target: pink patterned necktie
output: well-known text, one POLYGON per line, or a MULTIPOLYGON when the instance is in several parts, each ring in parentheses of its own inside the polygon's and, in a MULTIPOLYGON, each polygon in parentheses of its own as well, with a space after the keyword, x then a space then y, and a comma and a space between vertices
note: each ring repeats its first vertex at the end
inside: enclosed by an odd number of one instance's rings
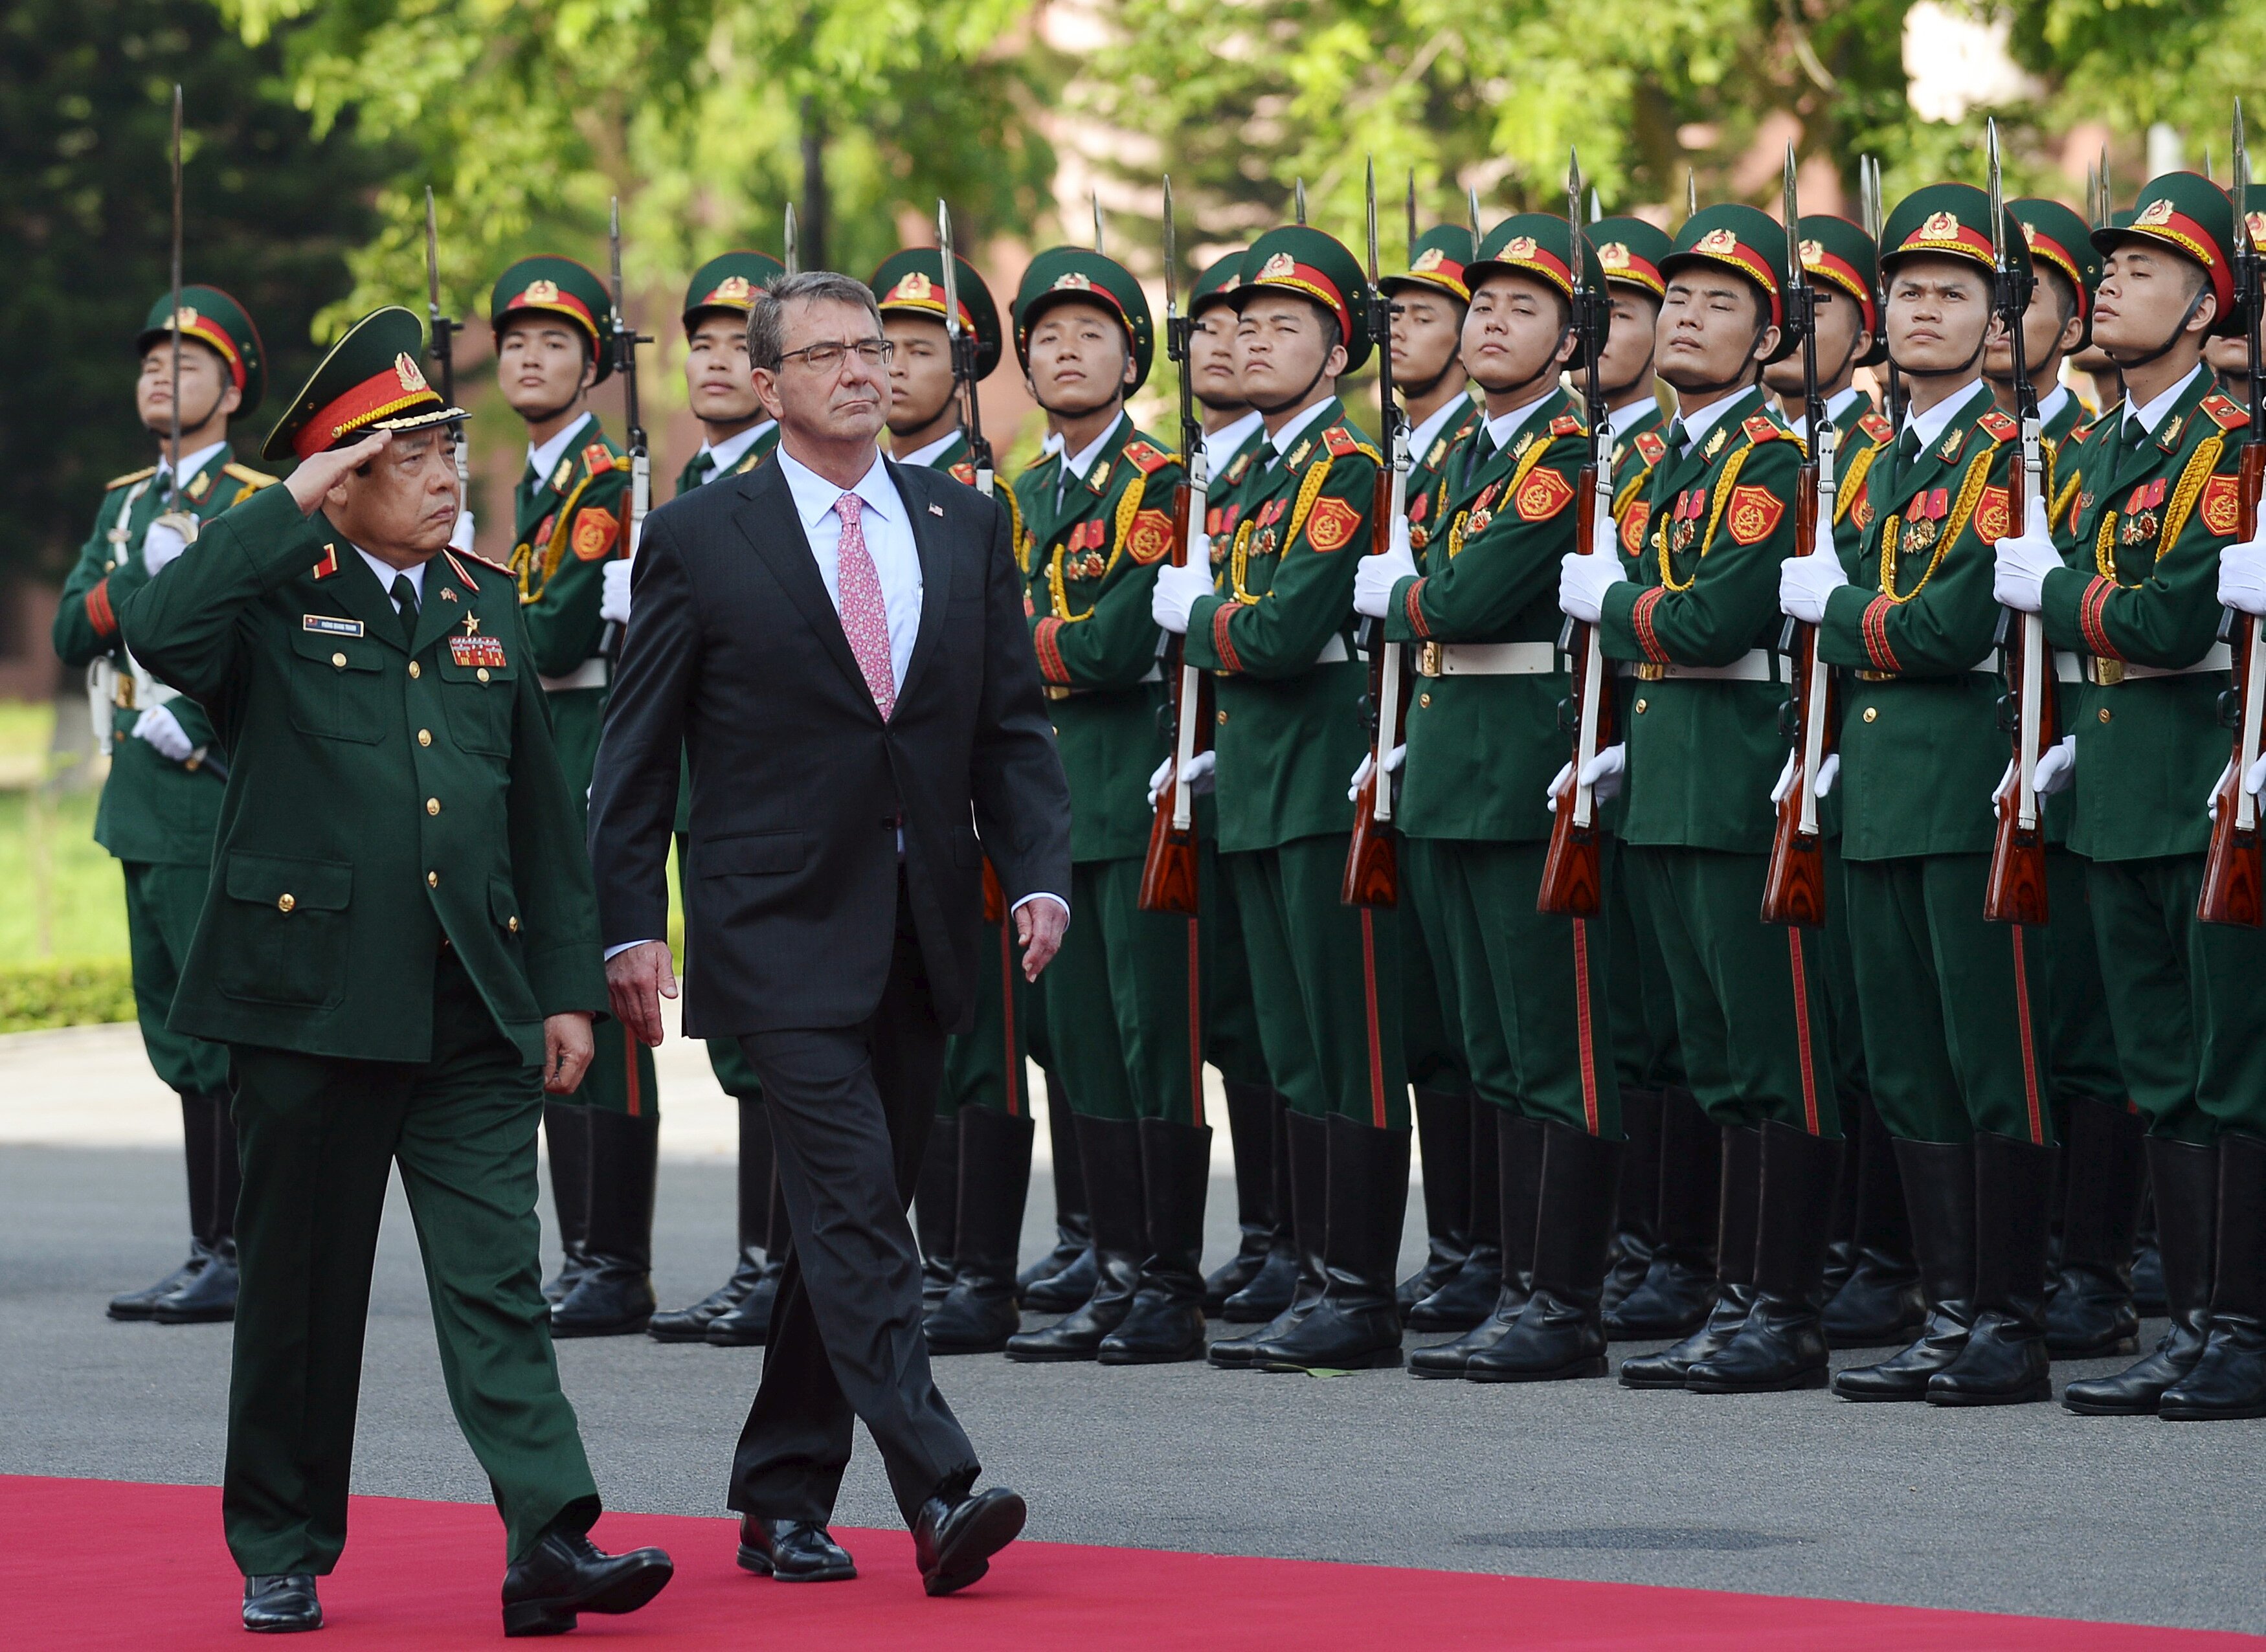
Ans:
POLYGON ((840 525, 837 565, 838 614, 854 656, 885 723, 892 715, 895 696, 887 611, 875 566, 865 542, 861 523, 862 500, 854 493, 844 493, 834 506, 840 525))

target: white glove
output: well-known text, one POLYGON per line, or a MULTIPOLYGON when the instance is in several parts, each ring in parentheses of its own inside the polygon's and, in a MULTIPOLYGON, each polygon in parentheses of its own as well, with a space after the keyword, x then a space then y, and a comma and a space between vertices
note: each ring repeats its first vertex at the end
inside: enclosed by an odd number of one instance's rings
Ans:
POLYGON ((193 751, 192 742, 175 715, 165 706, 154 706, 142 711, 131 731, 134 737, 145 741, 162 756, 176 763, 186 761, 193 751))
POLYGON ((1363 557, 1357 565, 1353 602, 1356 612, 1373 618, 1385 618, 1389 612, 1393 590, 1400 581, 1417 575, 1405 518, 1398 518, 1392 523, 1389 549, 1384 553, 1363 557))
MULTIPOLYGON (((1372 755, 1365 753, 1350 779, 1347 794, 1349 801, 1357 801, 1361 789, 1370 778, 1375 766, 1372 755)), ((1402 767, 1405 759, 1406 745, 1402 743, 1392 747, 1386 754, 1383 766, 1387 775, 1396 772, 1402 767)))
POLYGON ((186 548, 186 541, 178 529, 169 523, 160 520, 151 522, 144 535, 142 546, 142 555, 149 574, 153 577, 172 562, 179 558, 186 548))
POLYGON ((1174 634, 1186 634, 1192 609, 1196 600, 1214 593, 1213 575, 1207 558, 1202 562, 1191 562, 1184 567, 1166 566, 1159 569, 1152 594, 1152 616, 1159 627, 1174 634))
POLYGON ((616 559, 605 563, 602 569, 603 593, 599 611, 602 621, 627 625, 631 610, 631 579, 633 564, 627 559, 616 559))
POLYGON ((474 549, 475 520, 473 512, 468 508, 460 512, 448 543, 450 548, 470 554, 474 549))
POLYGON ((1618 566, 1621 556, 1619 530, 1609 511, 1601 508, 1597 512, 1594 524, 1591 553, 1618 566))
MULTIPOLYGON (((1621 792, 1626 763, 1626 744, 1617 743, 1602 749, 1581 769, 1581 782, 1591 788, 1597 801, 1609 801, 1621 792)), ((1546 791, 1546 802, 1553 806, 1574 781, 1573 766, 1570 762, 1561 766, 1546 791)))
POLYGON ((2266 616, 2266 512, 2262 512, 2260 534, 2249 541, 2230 544, 2221 551, 2218 599, 2221 605, 2253 616, 2266 616))
POLYGON ((1840 765, 1839 753, 1828 753, 1821 764, 1814 788, 1815 795, 1822 800, 1830 794, 1837 782, 1840 765))
POLYGON ((2266 756, 2262 756, 2254 762, 2247 772, 2244 782, 2245 787, 2255 798, 2266 799, 2266 756))
POLYGON ((1770 795, 1770 801, 1774 808, 1782 803, 1793 786, 1796 759, 1796 754, 1789 749, 1780 771, 1773 784, 1770 795))
POLYGON ((1197 754, 1191 759, 1185 774, 1183 782, 1190 796, 1198 796, 1212 793, 1215 786, 1216 751, 1207 750, 1197 754))
POLYGON ((1560 603, 1561 610, 1580 622, 1595 623, 1598 620, 1604 595, 1612 586, 1624 581, 1618 557, 1568 552, 1562 558, 1560 603))
MULTIPOLYGON (((2243 778, 2243 788, 2260 800, 2262 808, 2266 808, 2266 755, 2254 762, 2243 778)), ((2233 771, 2233 764, 2231 759, 2223 768, 2206 795, 2204 808, 2205 815, 2215 815, 2218 800, 2227 786, 2233 771)))
POLYGON ((2040 794, 2055 795, 2067 790, 2073 782, 2076 760, 2076 749, 2073 735, 2063 738, 2040 756, 2034 771, 2034 786, 2040 794))
POLYGON ((1787 558, 1781 565, 1779 605, 1782 613, 1807 625, 1821 625, 1831 593, 1849 582, 1838 558, 1823 545, 1808 556, 1787 558))
POLYGON ((2023 533, 1996 541, 1996 568, 1993 588, 1994 597, 2001 605, 2025 612, 2038 612, 2043 606, 2042 583, 2048 574, 2065 566, 2052 544, 2043 500, 2033 498, 2028 503, 2023 533))
POLYGON ((1147 782, 1147 797, 1149 808, 1153 811, 1157 805, 1165 786, 1171 774, 1175 761, 1173 757, 1167 756, 1152 772, 1147 782))

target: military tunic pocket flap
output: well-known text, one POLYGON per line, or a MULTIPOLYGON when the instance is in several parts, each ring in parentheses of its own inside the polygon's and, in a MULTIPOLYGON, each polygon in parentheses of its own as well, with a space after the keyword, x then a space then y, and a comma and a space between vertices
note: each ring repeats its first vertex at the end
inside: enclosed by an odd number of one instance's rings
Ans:
POLYGON ((375 672, 383 669, 387 650, 384 645, 365 635, 345 635, 304 629, 289 634, 295 653, 311 664, 339 671, 375 672))
POLYGON ((515 935, 521 932, 520 903, 514 886, 506 879, 495 878, 490 880, 490 903, 493 919, 498 927, 515 935))
POLYGON ((809 858, 810 835, 798 830, 735 835, 710 840, 698 845, 697 862, 701 876, 782 874, 800 871, 809 858))
POLYGON ((353 867, 349 863, 233 852, 227 857, 226 891, 232 899, 274 907, 281 912, 345 910, 350 903, 353 867))

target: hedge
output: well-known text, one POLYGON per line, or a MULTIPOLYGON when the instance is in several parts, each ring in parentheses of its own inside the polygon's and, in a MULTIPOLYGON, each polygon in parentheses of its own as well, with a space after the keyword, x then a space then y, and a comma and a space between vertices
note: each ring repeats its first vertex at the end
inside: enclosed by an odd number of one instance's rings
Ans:
POLYGON ((0 965, 0 1034, 134 1020, 135 1012, 129 959, 121 958, 0 965))

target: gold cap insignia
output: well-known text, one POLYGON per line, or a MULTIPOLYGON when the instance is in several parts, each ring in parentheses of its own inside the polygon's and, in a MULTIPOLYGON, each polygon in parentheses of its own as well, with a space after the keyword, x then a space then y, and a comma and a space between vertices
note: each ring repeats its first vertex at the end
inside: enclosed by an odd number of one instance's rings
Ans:
POLYGON ((559 296, 559 290, 556 283, 551 280, 540 278, 530 283, 522 295, 523 303, 539 304, 557 303, 559 296))
POLYGON ((1822 266, 1825 255, 1821 243, 1815 239, 1803 239, 1799 244, 1799 252, 1805 268, 1822 266))
POLYGON ((1734 253, 1737 249, 1737 239, 1735 232, 1727 226, 1709 231, 1696 245, 1694 250, 1700 253, 1710 255, 1723 255, 1734 253))
POLYGON ((932 282, 923 272, 912 271, 904 275, 895 287, 889 296, 892 300, 922 303, 932 302, 932 282))
POLYGON ((714 298, 730 303, 746 303, 751 302, 752 286, 747 277, 738 274, 726 276, 711 296, 714 298))
POLYGON ((403 390, 409 392, 425 391, 430 387, 418 363, 406 352, 398 355, 392 366, 403 390))
POLYGON ((2134 220, 2135 227, 2154 228, 2168 223, 2175 212, 2174 203, 2167 198, 2160 198, 2148 205, 2134 220))
POLYGON ((1509 260, 1534 259, 1539 250, 1538 243, 1533 237, 1520 236, 1514 238, 1504 245, 1503 255, 1509 260))
POLYGON ((2021 222, 2021 226, 2027 246, 2035 246, 2038 238, 2038 232, 2035 224, 2028 222, 2021 222))
POLYGON ((1279 279, 1294 275, 1297 267, 1295 257, 1286 252, 1278 252, 1268 259, 1263 266, 1259 278, 1262 281, 1279 279))
POLYGON ((1060 291, 1064 290, 1091 291, 1093 287, 1092 280, 1082 272, 1071 271, 1058 277, 1052 284, 1050 290, 1060 291))
POLYGON ((1625 244, 1616 241, 1606 243, 1596 249, 1601 267, 1608 270, 1626 269, 1630 264, 1630 252, 1625 244))
POLYGON ((1918 238, 1933 241, 1957 240, 1961 225, 1955 215, 1948 211, 1939 211, 1928 216, 1919 230, 1918 238))
POLYGON ((176 309, 172 315, 171 324, 174 328, 186 330, 195 327, 201 318, 199 311, 192 307, 184 305, 176 309))
POLYGON ((2248 215, 2247 222, 2248 230, 2254 243, 2262 246, 2266 246, 2266 212, 2253 212, 2248 215))
POLYGON ((1411 273, 1428 273, 1438 269, 1445 259, 1444 250, 1436 246, 1425 250, 1412 262, 1411 273))

